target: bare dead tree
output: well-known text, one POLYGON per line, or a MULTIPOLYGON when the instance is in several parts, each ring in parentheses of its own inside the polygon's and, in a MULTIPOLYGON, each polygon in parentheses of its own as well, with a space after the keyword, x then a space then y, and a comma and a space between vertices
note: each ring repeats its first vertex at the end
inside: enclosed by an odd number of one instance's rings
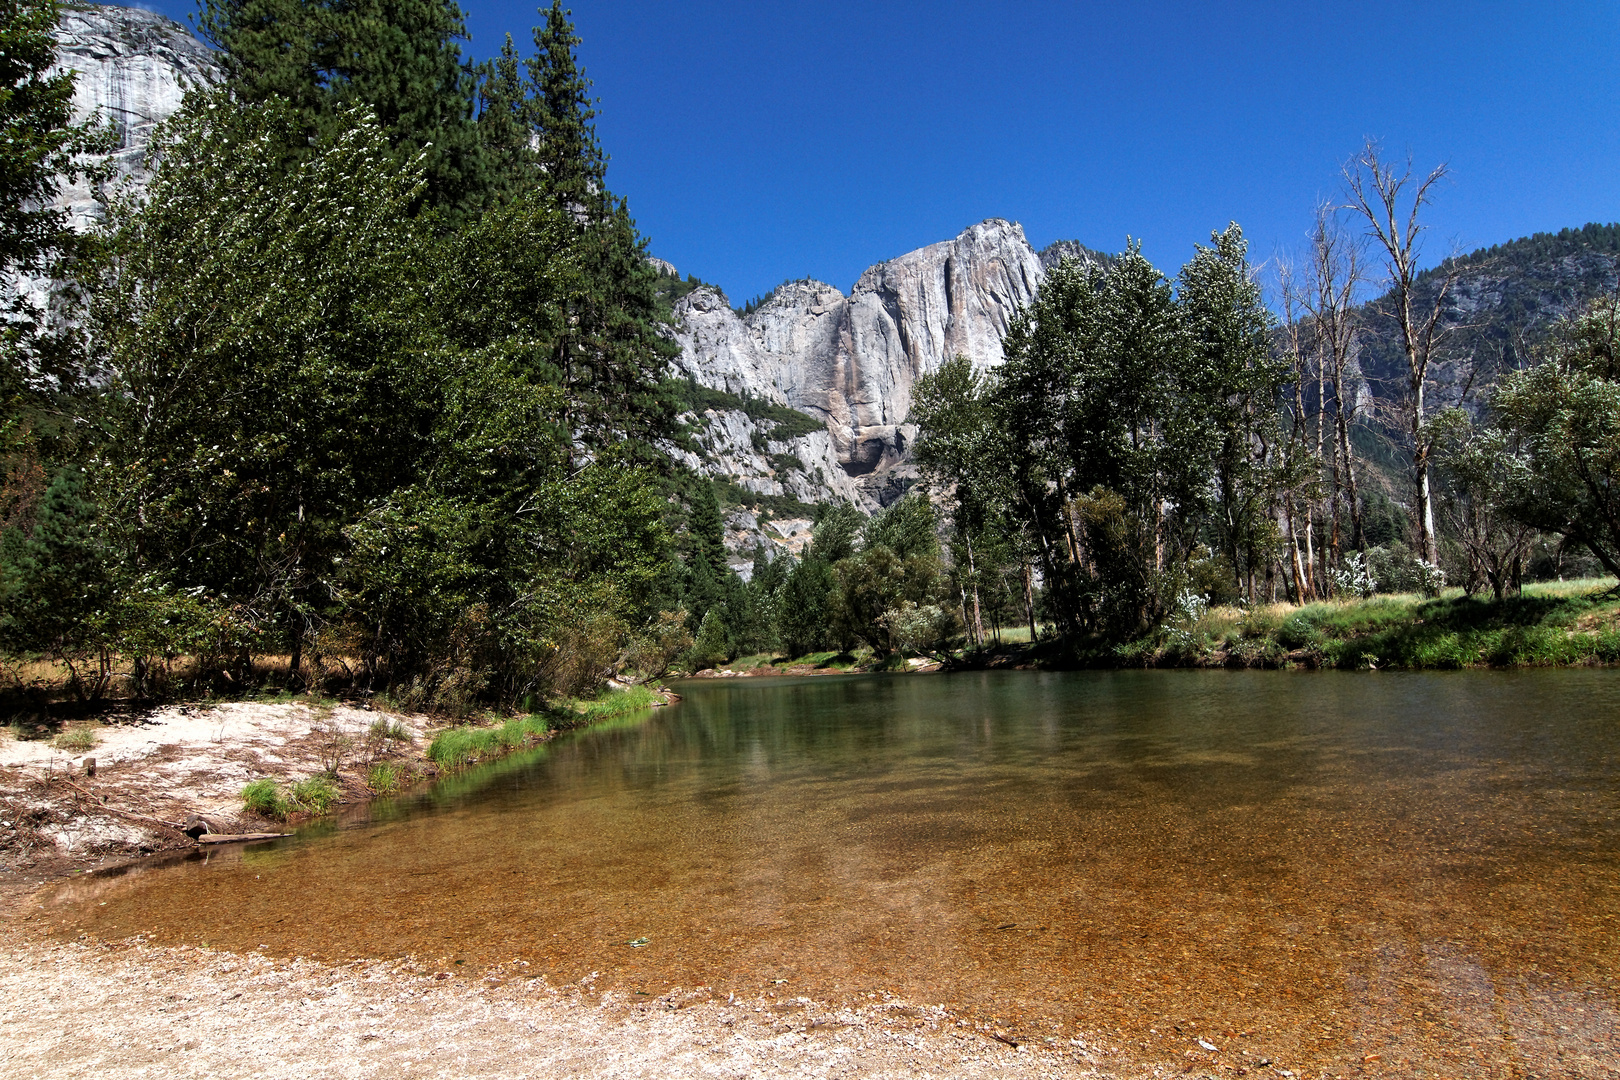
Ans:
POLYGON ((1309 351, 1306 345, 1298 289, 1291 262, 1278 258, 1276 268, 1282 311, 1282 347, 1290 363, 1293 400, 1285 409, 1287 416, 1287 438, 1283 451, 1287 464, 1282 494, 1282 523, 1287 545, 1296 603, 1304 603, 1316 594, 1315 559, 1311 499, 1307 497, 1296 508, 1301 477, 1320 478, 1320 415, 1313 422, 1307 406, 1306 388, 1311 378, 1309 351), (1304 509, 1303 530, 1295 509, 1304 509))
MULTIPOLYGON (((1319 370, 1333 397, 1333 548, 1336 560, 1340 550, 1340 493, 1345 497, 1351 521, 1351 546, 1364 552, 1366 544, 1350 434, 1359 408, 1357 389, 1352 380, 1360 327, 1355 308, 1356 295, 1364 281, 1361 245, 1346 234, 1333 208, 1325 204, 1318 207, 1311 240, 1311 290, 1305 301, 1312 320, 1319 370)), ((1321 406, 1325 417, 1327 409, 1325 397, 1321 406)))
POLYGON ((1457 278, 1456 268, 1441 270, 1431 297, 1417 296, 1418 261, 1422 252, 1418 240, 1426 228, 1420 220, 1421 210, 1431 202, 1433 187, 1448 175, 1448 167, 1442 163, 1420 180, 1415 179, 1409 158, 1402 167, 1385 161, 1377 144, 1369 138, 1360 154, 1343 168, 1350 209, 1360 215, 1368 224, 1368 235, 1383 251, 1390 284, 1383 313, 1397 323, 1407 366, 1403 407, 1411 445, 1411 464, 1415 498, 1412 514, 1415 539, 1424 559, 1434 564, 1438 559, 1429 470, 1432 442, 1425 429, 1425 389, 1446 328, 1443 319, 1447 298, 1457 278))

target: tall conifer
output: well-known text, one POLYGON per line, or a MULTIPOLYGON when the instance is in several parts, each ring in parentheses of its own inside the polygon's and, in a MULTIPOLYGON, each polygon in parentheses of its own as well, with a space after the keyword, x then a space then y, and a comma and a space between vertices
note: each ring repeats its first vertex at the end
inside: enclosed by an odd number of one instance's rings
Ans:
POLYGON ((477 127, 472 121, 476 91, 475 68, 462 60, 458 42, 467 38, 463 11, 451 0, 205 0, 200 25, 205 37, 224 51, 223 62, 232 91, 239 100, 257 104, 277 97, 293 106, 304 123, 309 142, 287 148, 293 157, 303 158, 316 135, 332 133, 339 113, 360 105, 374 111, 399 160, 426 152, 427 203, 457 216, 479 210, 487 200, 488 179, 477 127))

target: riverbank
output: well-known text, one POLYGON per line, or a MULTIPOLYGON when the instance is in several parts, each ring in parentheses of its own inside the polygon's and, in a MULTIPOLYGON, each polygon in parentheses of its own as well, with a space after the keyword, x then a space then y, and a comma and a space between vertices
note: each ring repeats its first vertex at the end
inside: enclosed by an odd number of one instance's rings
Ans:
POLYGON ((1285 602, 1247 607, 1193 607, 1146 636, 1120 644, 1098 638, 1074 640, 1043 636, 1032 644, 1025 630, 980 648, 958 650, 945 658, 892 656, 881 662, 865 648, 852 653, 825 652, 790 658, 761 654, 737 658, 723 667, 696 672, 694 678, 717 678, 1002 669, 1214 668, 1400 670, 1582 666, 1620 663, 1620 586, 1612 578, 1528 584, 1520 595, 1498 601, 1449 589, 1438 597, 1398 594, 1293 605, 1285 602))
POLYGON ((0 911, 6 910, 49 880, 146 857, 256 835, 283 833, 314 816, 390 794, 458 768, 544 742, 559 733, 667 703, 668 693, 635 686, 590 702, 560 702, 541 714, 454 724, 439 718, 313 698, 180 704, 68 723, 40 738, 23 728, 0 729, 0 911), (258 798, 243 798, 250 784, 258 798))
MULTIPOLYGON (((1127 1065, 1118 1047, 1079 1040, 1018 1042, 1022 1036, 877 993, 861 1004, 832 1005, 765 991, 752 998, 717 996, 702 987, 672 990, 657 997, 629 997, 525 977, 521 969, 462 974, 415 959, 328 964, 302 959, 281 960, 189 947, 160 948, 137 942, 60 941, 45 937, 13 916, 0 922, 0 1077, 63 1076, 209 1078, 414 1077, 507 1078, 546 1076, 635 1078, 864 1077, 1133 1077, 1153 1075, 1150 1068, 1127 1065)), ((1190 1043, 1191 1052, 1213 1071, 1217 1057, 1190 1043)))
POLYGON ((1125 645, 1081 647, 1046 659, 1045 663, 1077 661, 1079 666, 1120 666, 1441 670, 1447 669, 1582 666, 1620 662, 1620 593, 1613 578, 1526 585, 1521 595, 1496 600, 1452 589, 1435 598, 1405 593, 1295 605, 1284 603, 1249 607, 1193 608, 1153 634, 1125 645))

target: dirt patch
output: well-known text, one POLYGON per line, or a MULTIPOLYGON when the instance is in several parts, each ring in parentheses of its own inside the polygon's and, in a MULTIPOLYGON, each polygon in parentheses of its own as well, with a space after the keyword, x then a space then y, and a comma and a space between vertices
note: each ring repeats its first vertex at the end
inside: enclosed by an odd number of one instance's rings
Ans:
POLYGON ((69 730, 95 745, 61 750, 51 741, 0 739, 0 910, 50 877, 198 843, 187 831, 226 834, 282 831, 287 825, 244 811, 240 792, 248 782, 265 777, 288 785, 326 771, 337 774, 340 803, 367 799, 366 771, 376 762, 396 763, 410 776, 432 772, 425 758, 425 718, 387 714, 367 708, 302 702, 238 702, 213 705, 175 705, 117 723, 78 724, 69 730), (381 739, 370 735, 376 720, 383 718, 400 738, 381 739))
MULTIPOLYGON (((835 1005, 799 998, 715 996, 705 988, 677 989, 655 998, 596 993, 588 983, 552 985, 515 965, 470 977, 410 959, 334 965, 231 954, 203 948, 155 948, 139 943, 55 942, 15 918, 0 925, 0 1076, 195 1077, 458 1077, 742 1078, 747 1077, 1133 1077, 1153 1075, 1119 1048, 1082 1039, 1026 1043, 936 1008, 885 998, 835 1005)), ((1189 1075, 1216 1075, 1212 1061, 1189 1075)))

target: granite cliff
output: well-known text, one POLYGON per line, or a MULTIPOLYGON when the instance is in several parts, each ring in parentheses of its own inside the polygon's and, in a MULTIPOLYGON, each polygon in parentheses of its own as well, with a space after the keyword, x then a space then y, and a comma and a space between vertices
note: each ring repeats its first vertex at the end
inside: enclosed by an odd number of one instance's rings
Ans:
MULTIPOLYGON (((114 184, 131 178, 137 185, 145 180, 145 153, 155 126, 178 109, 186 88, 217 80, 220 71, 213 52, 182 25, 164 16, 136 8, 98 5, 65 5, 57 31, 59 69, 77 72, 73 103, 75 119, 81 122, 97 113, 114 127, 118 145, 112 155, 115 168, 114 184)), ((77 226, 82 227, 99 217, 100 209, 88 185, 82 184, 64 190, 57 203, 69 209, 77 226)))
MULTIPOLYGON (((774 447, 768 431, 759 432, 765 445, 751 460, 732 454, 724 463, 725 473, 741 486, 765 494, 790 494, 808 501, 831 497, 858 502, 869 510, 893 501, 913 477, 908 450, 916 430, 908 422, 915 381, 958 353, 984 368, 1003 361, 1001 341, 1016 311, 1034 297, 1049 265, 1065 255, 1100 257, 1071 242, 1036 253, 1019 224, 992 218, 962 231, 961 235, 868 268, 847 296, 834 286, 811 279, 783 284, 754 311, 740 316, 720 291, 704 286, 675 304, 680 373, 695 383, 742 398, 765 399, 819 419, 826 431, 774 447), (769 467, 770 457, 789 450, 821 468, 809 483, 769 467)), ((734 446, 756 434, 734 416, 734 446)))

